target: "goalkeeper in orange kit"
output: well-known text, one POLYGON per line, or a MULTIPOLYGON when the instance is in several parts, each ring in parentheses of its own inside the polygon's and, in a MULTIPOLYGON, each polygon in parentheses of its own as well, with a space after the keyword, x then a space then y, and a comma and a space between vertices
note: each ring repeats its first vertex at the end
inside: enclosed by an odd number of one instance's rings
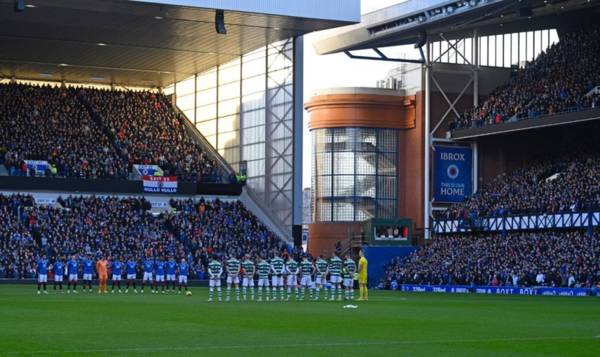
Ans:
POLYGON ((105 258, 104 256, 101 256, 100 260, 97 261, 96 265, 96 269, 98 274, 99 280, 99 288, 98 293, 100 294, 105 293, 106 295, 107 291, 108 268, 108 262, 105 258))

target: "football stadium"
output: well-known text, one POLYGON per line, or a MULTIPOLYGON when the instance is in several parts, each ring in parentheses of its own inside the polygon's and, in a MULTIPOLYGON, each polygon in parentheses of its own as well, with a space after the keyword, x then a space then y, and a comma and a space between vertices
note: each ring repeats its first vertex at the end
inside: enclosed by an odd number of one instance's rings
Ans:
POLYGON ((321 0, 0 0, 0 356, 272 356, 365 356, 600 356, 600 0, 403 0, 393 1, 321 0), (333 86, 312 85, 328 77, 333 86))

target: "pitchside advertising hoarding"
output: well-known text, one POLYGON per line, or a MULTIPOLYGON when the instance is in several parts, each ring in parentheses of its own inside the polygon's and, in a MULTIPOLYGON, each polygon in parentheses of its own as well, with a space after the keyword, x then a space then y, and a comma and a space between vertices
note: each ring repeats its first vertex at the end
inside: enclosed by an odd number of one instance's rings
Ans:
POLYGON ((462 202, 472 194, 472 149, 467 147, 435 146, 434 155, 434 197, 437 202, 462 202))

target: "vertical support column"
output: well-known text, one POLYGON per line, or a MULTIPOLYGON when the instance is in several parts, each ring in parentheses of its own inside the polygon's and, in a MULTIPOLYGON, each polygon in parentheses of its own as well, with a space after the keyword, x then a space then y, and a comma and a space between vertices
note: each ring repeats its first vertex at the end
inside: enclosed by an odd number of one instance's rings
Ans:
POLYGON ((294 37, 293 50, 293 149, 293 181, 292 204, 292 225, 301 225, 303 220, 303 116, 304 112, 303 105, 303 70, 304 42, 303 36, 294 37))
POLYGON ((431 68, 431 64, 430 60, 431 54, 430 42, 427 40, 426 44, 425 73, 425 93, 424 124, 424 169, 423 188, 424 192, 423 201, 424 206, 423 219, 424 238, 429 239, 431 235, 430 232, 430 152, 430 144, 431 140, 430 125, 430 111, 431 89, 430 84, 431 68))
POLYGON ((473 106, 478 107, 479 89, 478 75, 480 63, 479 58, 479 39, 478 30, 474 28, 473 35, 473 44, 472 48, 473 52, 473 58, 472 56, 473 62, 473 106))

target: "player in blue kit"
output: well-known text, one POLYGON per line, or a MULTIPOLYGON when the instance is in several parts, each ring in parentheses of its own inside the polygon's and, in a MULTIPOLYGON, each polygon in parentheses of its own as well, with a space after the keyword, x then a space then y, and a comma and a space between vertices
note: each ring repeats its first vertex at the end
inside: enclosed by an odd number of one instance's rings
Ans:
POLYGON ((68 278, 68 283, 67 292, 69 295, 72 285, 73 293, 77 294, 78 293, 76 289, 77 282, 78 278, 78 264, 77 257, 73 254, 70 260, 69 260, 67 264, 68 278))
POLYGON ((148 257, 144 260, 143 265, 144 270, 143 277, 141 287, 141 293, 143 293, 145 284, 147 281, 151 287, 153 293, 154 291, 153 280, 154 260, 150 257, 148 257))
POLYGON ((176 285, 176 278, 177 262, 173 259, 175 258, 171 256, 166 264, 167 274, 166 276, 167 292, 169 288, 169 284, 171 285, 170 287, 173 292, 175 291, 176 285))
POLYGON ((37 294, 41 294, 40 288, 43 287, 44 294, 47 294, 47 275, 48 261, 45 254, 41 254, 43 255, 40 257, 36 263, 36 268, 38 276, 37 294))
POLYGON ((85 291, 85 287, 87 283, 89 293, 92 293, 92 276, 94 269, 94 263, 89 257, 85 257, 83 261, 83 278, 84 282, 83 287, 83 291, 85 291))
POLYGON ((137 293, 136 284, 136 272, 137 264, 135 260, 130 257, 127 261, 126 264, 126 273, 127 277, 126 288, 125 293, 128 293, 130 285, 132 285, 135 293, 137 293))
POLYGON ((158 287, 159 283, 160 283, 163 295, 165 292, 165 262, 164 262, 161 257, 160 259, 156 261, 155 266, 156 266, 155 281, 155 292, 158 293, 158 287))
POLYGON ((188 285, 187 287, 189 271, 189 266, 186 261, 185 259, 181 259, 181 261, 178 268, 179 272, 179 293, 181 293, 182 285, 187 293, 188 290, 188 285))
POLYGON ((118 288, 118 292, 121 293, 121 283, 123 264, 120 260, 116 259, 111 263, 112 279, 111 293, 115 293, 115 282, 118 288))
POLYGON ((62 286, 65 267, 65 266, 64 262, 60 260, 60 258, 53 263, 54 281, 54 285, 53 287, 55 291, 58 284, 59 288, 59 289, 62 293, 62 286))

